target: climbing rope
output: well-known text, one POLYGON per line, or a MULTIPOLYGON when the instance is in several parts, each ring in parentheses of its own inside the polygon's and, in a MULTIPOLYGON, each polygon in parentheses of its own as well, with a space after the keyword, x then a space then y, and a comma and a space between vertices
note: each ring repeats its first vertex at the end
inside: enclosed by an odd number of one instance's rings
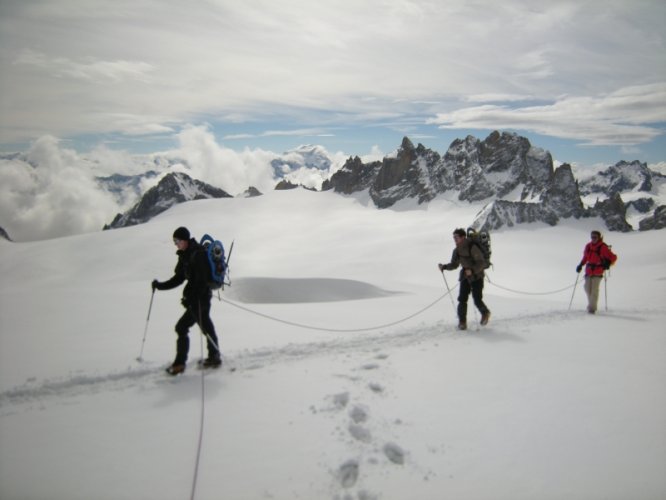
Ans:
MULTIPOLYGON (((205 406, 205 386, 204 371, 202 368, 201 373, 201 395, 200 418, 200 425, 197 450, 192 484, 190 500, 194 500, 195 496, 202 447, 204 428, 205 406)), ((200 338, 201 355, 203 359, 203 334, 200 338)), ((205 334, 207 338, 209 336, 205 334)))
POLYGON ((347 329, 340 329, 314 326, 290 321, 275 317, 246 307, 223 298, 221 300, 230 305, 249 313, 284 324, 301 328, 327 332, 346 333, 370 331, 386 328, 405 322, 421 314, 438 303, 451 293, 452 290, 449 290, 428 305, 408 316, 392 322, 370 327, 347 329))
MULTIPOLYGON (((439 297, 424 307, 413 313, 403 318, 391 322, 369 327, 345 329, 322 327, 300 323, 279 318, 241 305, 219 296, 218 297, 221 301, 234 307, 254 315, 291 326, 307 329, 327 332, 344 333, 362 332, 382 329, 394 326, 405 322, 423 313, 437 304, 452 293, 457 288, 458 284, 449 290, 447 282, 447 291, 439 297)), ((202 370, 201 379, 201 405, 200 428, 194 474, 191 492, 190 500, 194 500, 195 496, 203 438, 205 409, 205 385, 204 370, 202 370)), ((531 292, 521 291, 501 286, 493 282, 486 273, 486 280, 492 285, 498 288, 514 293, 526 295, 548 295, 560 293, 576 286, 575 284, 556 290, 545 292, 531 292)), ((203 337, 205 336, 215 347, 220 353, 220 349, 207 333, 202 328, 201 345, 201 351, 203 359, 203 337)))
POLYGON ((575 284, 570 285, 566 287, 556 290, 544 292, 533 292, 521 291, 505 287, 500 285, 493 282, 486 273, 486 278, 489 283, 494 286, 503 290, 508 291, 514 293, 525 295, 550 295, 560 293, 568 290, 576 286, 575 284))

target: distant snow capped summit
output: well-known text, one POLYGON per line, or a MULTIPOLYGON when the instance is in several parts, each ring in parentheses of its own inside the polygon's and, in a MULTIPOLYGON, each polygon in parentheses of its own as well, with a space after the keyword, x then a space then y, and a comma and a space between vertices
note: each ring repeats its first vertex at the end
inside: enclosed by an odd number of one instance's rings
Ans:
POLYGON ((332 164, 331 159, 327 150, 321 146, 313 145, 302 145, 294 149, 285 152, 278 158, 271 161, 271 165, 275 171, 277 177, 282 177, 287 174, 301 168, 310 168, 325 171, 329 170, 332 164))
POLYGON ((609 196, 618 193, 629 191, 637 191, 650 192, 653 188, 655 181, 662 180, 666 178, 663 174, 651 171, 647 166, 647 164, 636 161, 631 162, 621 161, 609 167, 605 170, 593 176, 580 181, 579 186, 582 195, 587 195, 597 193, 603 193, 609 196))
POLYGON ((154 187, 148 190, 134 206, 123 214, 118 214, 110 224, 106 225, 104 230, 130 226, 142 223, 163 212, 174 205, 188 201, 202 199, 232 197, 221 189, 209 185, 194 179, 183 173, 169 173, 154 187))
POLYGON ((319 189, 327 177, 333 164, 331 156, 324 147, 315 145, 302 145, 297 148, 283 153, 271 161, 271 166, 274 172, 275 178, 281 181, 285 180, 294 184, 301 185, 305 187, 319 189))

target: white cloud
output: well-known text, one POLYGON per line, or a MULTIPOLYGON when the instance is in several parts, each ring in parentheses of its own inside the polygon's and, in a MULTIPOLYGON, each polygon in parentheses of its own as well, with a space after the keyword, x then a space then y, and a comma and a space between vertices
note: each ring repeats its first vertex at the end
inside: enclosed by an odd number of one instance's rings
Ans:
POLYGON ((27 154, 26 160, 0 160, 0 225, 5 228, 14 240, 19 241, 50 238, 100 230, 116 213, 117 205, 110 195, 99 190, 90 169, 90 165, 73 151, 61 147, 57 139, 46 135, 36 141, 27 154))
POLYGON ((533 131, 545 135, 581 141, 585 145, 622 145, 629 146, 648 142, 663 132, 659 128, 648 125, 663 122, 666 115, 666 83, 625 88, 609 94, 596 97, 573 97, 565 96, 550 105, 530 106, 512 108, 507 105, 486 105, 464 108, 448 113, 440 113, 428 122, 447 129, 512 129, 533 131))
POLYGON ((384 152, 375 144, 371 149, 370 153, 367 154, 360 157, 364 163, 368 163, 376 161, 380 161, 386 156, 384 152))
POLYGON ((274 180, 270 161, 275 158, 275 154, 269 151, 257 150, 246 150, 241 153, 219 145, 212 133, 207 126, 187 126, 177 136, 179 148, 171 153, 185 160, 190 170, 186 172, 193 177, 224 189, 232 195, 238 194, 246 190, 249 186, 253 186, 261 191, 273 188, 274 180))
MULTIPOLYGON (((305 5, 301 0, 239 2, 228 0, 195 3, 117 0, 112 9, 102 3, 77 0, 41 1, 4 4, 0 32, 0 86, 5 94, 0 102, 0 143, 28 139, 48 133, 63 137, 85 133, 170 133, 184 124, 208 122, 223 117, 242 121, 268 117, 300 129, 327 119, 342 125, 370 117, 415 115, 410 105, 390 106, 390 102, 481 102, 479 96, 531 96, 540 102, 555 100, 558 95, 587 96, 596 101, 616 89, 666 81, 663 59, 663 2, 647 1, 633 3, 565 0, 537 5, 528 0, 431 2, 427 0, 324 0, 305 5)), ((534 110, 532 120, 547 121, 549 107, 534 110)), ((627 131, 617 130, 600 142, 607 142, 627 131)))
MULTIPOLYGON (((181 171, 194 178, 223 189, 233 195, 241 194, 251 185, 263 192, 273 189, 276 181, 271 161, 279 156, 274 152, 256 149, 238 152, 220 145, 208 126, 186 126, 176 136, 179 145, 174 150, 148 155, 134 155, 122 150, 113 150, 102 143, 84 155, 63 146, 61 141, 52 136, 43 136, 35 142, 26 154, 17 158, 0 160, 0 227, 4 227, 15 241, 43 239, 99 230, 119 212, 124 211, 136 202, 136 194, 131 187, 116 196, 103 190, 95 178, 114 174, 135 175, 151 170, 163 174, 169 171, 181 171)), ((320 187, 330 172, 307 169, 300 169, 289 173, 289 180, 312 187, 320 187)), ((348 158, 343 152, 326 153, 332 161, 331 171, 336 171, 348 158)), ((141 193, 156 185, 162 176, 142 179, 141 193)), ((375 146, 371 154, 379 157, 381 153, 375 146)))
POLYGON ((116 60, 112 61, 100 60, 88 57, 79 61, 74 61, 64 57, 51 58, 42 53, 29 49, 24 49, 19 53, 14 62, 18 66, 23 65, 30 66, 43 71, 56 77, 70 77, 76 79, 101 82, 119 82, 125 80, 131 80, 148 81, 148 74, 154 69, 152 65, 139 61, 116 60))

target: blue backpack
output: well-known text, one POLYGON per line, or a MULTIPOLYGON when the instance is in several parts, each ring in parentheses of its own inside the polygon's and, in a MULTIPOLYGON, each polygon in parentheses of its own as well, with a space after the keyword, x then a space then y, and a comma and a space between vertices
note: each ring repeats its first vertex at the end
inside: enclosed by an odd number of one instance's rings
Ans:
POLYGON ((215 239, 206 233, 201 239, 200 244, 204 249, 206 253, 210 267, 210 275, 208 281, 208 285, 213 291, 224 287, 225 284, 231 284, 229 283, 224 283, 228 268, 224 247, 221 241, 215 239))

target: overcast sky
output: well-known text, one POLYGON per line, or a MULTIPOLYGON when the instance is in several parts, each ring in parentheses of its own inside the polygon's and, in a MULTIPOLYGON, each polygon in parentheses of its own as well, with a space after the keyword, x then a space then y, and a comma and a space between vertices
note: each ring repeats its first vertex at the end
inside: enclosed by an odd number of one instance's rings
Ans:
POLYGON ((399 146, 403 134, 443 153, 453 139, 471 134, 483 139, 494 129, 517 131, 561 161, 611 164, 621 159, 659 162, 665 159, 666 85, 665 39, 666 2, 645 0, 620 1, 424 0, 178 0, 0 0, 0 150, 23 150, 43 135, 58 137, 80 152, 101 145, 134 153, 173 148, 180 133, 188 126, 206 126, 222 146, 236 150, 260 148, 280 152, 307 143, 322 144, 330 150, 362 155, 376 147, 387 154, 399 146))

